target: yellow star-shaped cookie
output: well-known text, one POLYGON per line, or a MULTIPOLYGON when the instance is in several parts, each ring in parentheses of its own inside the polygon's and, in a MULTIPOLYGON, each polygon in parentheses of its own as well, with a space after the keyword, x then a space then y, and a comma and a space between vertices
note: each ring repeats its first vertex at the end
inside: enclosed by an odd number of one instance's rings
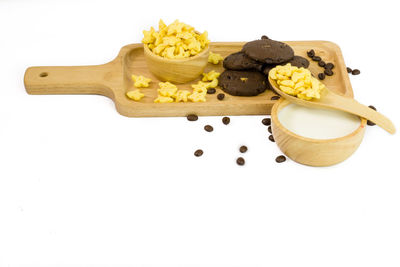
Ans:
POLYGON ((151 82, 151 79, 140 75, 132 75, 132 79, 134 82, 134 86, 138 88, 145 87, 149 87, 149 83, 151 82))
POLYGON ((144 96, 144 94, 139 91, 141 90, 137 89, 135 90, 133 90, 126 93, 127 97, 135 101, 137 101, 141 100, 144 96))

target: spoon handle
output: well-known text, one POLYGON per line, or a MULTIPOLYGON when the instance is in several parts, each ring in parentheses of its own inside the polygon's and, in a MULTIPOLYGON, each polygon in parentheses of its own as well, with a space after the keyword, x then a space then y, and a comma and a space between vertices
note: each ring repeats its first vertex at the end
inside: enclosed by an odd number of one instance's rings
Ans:
POLYGON ((394 134, 396 131, 394 124, 385 116, 382 114, 362 104, 351 98, 344 97, 340 96, 335 99, 335 104, 336 108, 353 114, 357 115, 373 122, 388 132, 394 134))

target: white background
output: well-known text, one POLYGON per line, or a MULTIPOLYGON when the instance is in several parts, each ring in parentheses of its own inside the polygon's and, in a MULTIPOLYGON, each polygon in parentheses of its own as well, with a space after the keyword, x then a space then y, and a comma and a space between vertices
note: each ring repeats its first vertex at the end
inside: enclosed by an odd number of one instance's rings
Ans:
POLYGON ((110 99, 100 96, 34 96, 26 94, 23 83, 24 71, 28 66, 101 64, 112 60, 123 45, 140 42, 142 30, 156 25, 161 17, 168 23, 178 18, 202 31, 208 30, 211 41, 250 41, 264 34, 276 40, 330 40, 340 45, 347 65, 361 70, 361 76, 350 76, 356 98, 362 103, 375 105, 380 111, 390 117, 399 130, 399 39, 397 31, 400 19, 393 1, 162 1, 11 1, 1 0, 0 8, 0 266, 31 265, 104 265, 129 264, 143 266, 390 266, 400 266, 400 207, 399 134, 391 135, 376 126, 368 127, 363 142, 354 155, 344 162, 333 167, 317 168, 303 166, 290 160, 278 165, 274 160, 280 153, 275 143, 269 142, 266 127, 261 124, 262 116, 231 117, 231 125, 222 125, 220 117, 202 117, 196 122, 189 122, 184 118, 129 118, 119 115, 110 99), (238 147, 243 144, 248 146, 245 166, 237 167, 238 147), (193 151, 201 147, 205 152, 202 158, 194 158, 193 151), (202 129, 205 124, 214 125, 214 132, 208 134, 202 129))

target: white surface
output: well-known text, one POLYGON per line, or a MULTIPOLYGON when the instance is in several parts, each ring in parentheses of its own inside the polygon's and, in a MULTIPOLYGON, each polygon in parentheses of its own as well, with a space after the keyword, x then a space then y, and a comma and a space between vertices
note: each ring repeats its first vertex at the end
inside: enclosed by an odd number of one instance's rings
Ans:
POLYGON ((400 178, 398 165, 399 134, 392 136, 376 126, 368 128, 363 143, 352 157, 337 166, 322 168, 305 167, 290 160, 280 165, 273 161, 280 153, 275 144, 269 141, 266 129, 260 122, 263 116, 231 117, 231 124, 225 127, 218 117, 203 117, 194 123, 182 118, 126 118, 117 113, 111 100, 100 96, 32 96, 25 93, 23 82, 24 71, 28 66, 101 64, 112 60, 123 45, 141 41, 141 30, 156 24, 161 16, 167 23, 177 18, 202 30, 208 30, 211 41, 249 41, 265 34, 277 40, 330 40, 340 45, 347 64, 362 71, 360 76, 350 76, 356 98, 362 103, 375 105, 377 109, 391 118, 399 129, 398 35, 394 27, 400 23, 394 1, 310 1, 255 1, 235 2, 203 1, 180 4, 176 1, 23 1, 1 0, 0 9, 0 266, 14 266, 18 264, 43 265, 123 264, 161 266, 223 266, 400 266, 400 178), (250 149, 245 155, 246 165, 241 168, 234 163, 242 143, 250 149), (202 158, 194 158, 193 151, 201 147, 205 152, 202 158), (215 131, 208 134, 202 129, 205 124, 213 124, 215 131))
POLYGON ((310 138, 319 139, 331 139, 345 136, 353 132, 360 127, 361 122, 360 118, 352 114, 336 110, 327 110, 311 108, 306 107, 294 104, 289 104, 281 109, 278 115, 278 119, 283 126, 290 131, 298 135, 310 138))

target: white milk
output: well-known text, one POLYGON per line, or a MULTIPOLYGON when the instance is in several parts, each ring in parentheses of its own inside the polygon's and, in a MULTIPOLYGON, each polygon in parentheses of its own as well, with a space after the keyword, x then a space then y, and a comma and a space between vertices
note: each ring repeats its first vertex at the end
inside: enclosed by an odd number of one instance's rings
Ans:
POLYGON ((294 104, 289 104, 280 110, 278 117, 279 120, 282 125, 289 130, 294 133, 301 136, 316 139, 330 139, 342 137, 355 131, 360 125, 361 121, 359 117, 345 112, 334 110, 330 110, 309 108, 294 104))

